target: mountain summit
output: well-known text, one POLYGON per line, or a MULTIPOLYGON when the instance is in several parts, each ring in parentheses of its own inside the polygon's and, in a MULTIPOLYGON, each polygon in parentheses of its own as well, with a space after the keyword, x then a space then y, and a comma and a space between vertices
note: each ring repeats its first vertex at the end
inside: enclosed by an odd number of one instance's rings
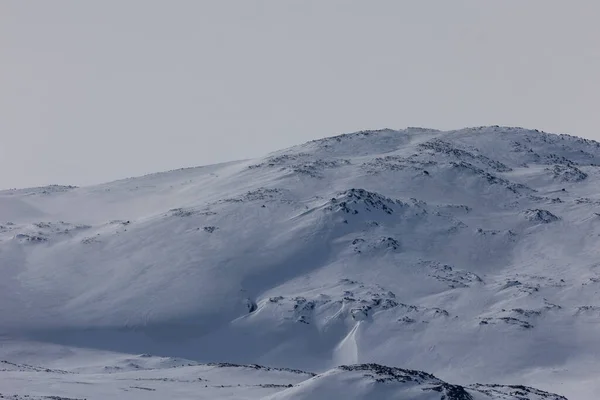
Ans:
POLYGON ((165 172, 88 187, 54 186, 0 192, 0 360, 0 394, 10 399, 38 395, 96 398, 115 395, 118 379, 144 380, 115 396, 122 398, 185 398, 187 387, 196 398, 301 399, 333 398, 336 392, 353 399, 565 399, 521 384, 577 398, 593 398, 598 388, 600 334, 600 192, 600 142, 524 129, 493 126, 445 132, 421 128, 364 131, 313 141, 252 160, 165 172), (42 383, 57 379, 91 381, 103 390, 64 384, 56 393, 42 383))

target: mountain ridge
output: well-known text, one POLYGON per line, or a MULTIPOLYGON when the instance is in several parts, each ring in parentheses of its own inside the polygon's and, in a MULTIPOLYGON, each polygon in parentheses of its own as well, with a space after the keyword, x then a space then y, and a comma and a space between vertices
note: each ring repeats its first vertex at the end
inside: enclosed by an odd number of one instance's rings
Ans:
POLYGON ((596 286, 600 281, 596 245, 600 231, 596 213, 600 201, 595 184, 600 174, 600 142, 518 128, 491 126, 444 132, 422 128, 364 131, 316 140, 255 159, 151 174, 88 187, 53 186, 0 192, 0 261, 6 278, 0 284, 0 335, 13 339, 131 354, 147 353, 210 362, 261 364, 323 372, 342 364, 389 364, 431 372, 451 382, 511 382, 569 394, 594 390, 587 380, 596 370, 595 361, 597 309, 596 286), (562 391, 553 374, 563 369, 568 391, 562 391))

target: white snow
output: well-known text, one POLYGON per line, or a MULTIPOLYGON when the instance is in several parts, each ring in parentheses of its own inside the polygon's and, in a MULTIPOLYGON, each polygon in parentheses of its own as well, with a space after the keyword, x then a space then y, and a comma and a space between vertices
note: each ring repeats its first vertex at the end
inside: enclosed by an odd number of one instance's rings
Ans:
POLYGON ((347 398, 439 398, 440 393, 408 385, 374 386, 359 372, 336 368, 343 364, 375 363, 431 373, 440 381, 465 386, 473 398, 510 398, 503 387, 487 394, 476 390, 475 383, 532 386, 575 399, 591 398, 598 388, 600 336, 600 245, 599 143, 565 135, 554 135, 520 128, 485 127, 446 132, 417 128, 360 132, 306 143, 259 159, 166 172, 89 187, 53 186, 0 192, 0 361, 0 393, 5 396, 59 396, 75 398, 232 398, 315 399, 336 391, 348 390, 347 398), (264 365, 313 371, 320 377, 263 369, 206 366, 211 362, 264 365), (151 382, 155 391, 136 388, 134 381, 158 377, 170 379, 151 382), (192 376, 211 382, 201 394, 192 376))

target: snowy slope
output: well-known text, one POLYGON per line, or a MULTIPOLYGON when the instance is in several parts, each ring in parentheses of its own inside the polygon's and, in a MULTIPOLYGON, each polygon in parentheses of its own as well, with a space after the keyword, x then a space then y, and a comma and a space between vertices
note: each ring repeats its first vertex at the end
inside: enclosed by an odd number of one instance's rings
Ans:
POLYGON ((362 364, 360 365, 342 366, 316 376, 268 397, 267 400, 327 400, 335 398, 351 399, 444 400, 480 400, 503 399, 554 400, 564 400, 564 397, 535 389, 521 386, 483 385, 473 385, 469 387, 464 387, 447 383, 430 374, 418 371, 387 367, 375 364, 362 364))
MULTIPOLYGON (((115 355, 148 354, 189 359, 197 363, 228 362, 307 370, 325 374, 324 387, 355 379, 338 365, 375 363, 423 371, 475 391, 475 382, 534 386, 572 398, 591 398, 600 385, 593 380, 600 372, 599 237, 600 233, 599 142, 517 128, 485 127, 446 132, 417 128, 360 132, 309 142, 259 159, 166 172, 89 187, 54 186, 0 192, 0 334, 3 338, 0 359, 62 370, 113 362, 115 355)), ((310 381, 272 395, 276 398, 300 398, 321 385, 310 381)), ((0 393, 7 393, 3 385, 12 379, 0 375, 0 393)), ((393 394, 413 389, 393 388, 393 394)))
POLYGON ((318 375, 296 370, 269 368, 257 365, 215 364, 199 364, 191 362, 175 362, 171 359, 158 358, 147 355, 115 358, 114 364, 71 370, 44 369, 22 364, 0 362, 0 371, 4 380, 2 390, 28 394, 0 394, 0 398, 18 400, 38 400, 47 399, 62 400, 87 398, 94 399, 118 398, 123 399, 156 399, 173 398, 196 399, 259 399, 263 400, 320 399, 361 399, 466 400, 564 400, 564 397, 524 386, 484 385, 475 385, 464 387, 447 383, 427 373, 372 364, 342 366, 318 375), (52 396, 43 395, 52 392, 52 396))

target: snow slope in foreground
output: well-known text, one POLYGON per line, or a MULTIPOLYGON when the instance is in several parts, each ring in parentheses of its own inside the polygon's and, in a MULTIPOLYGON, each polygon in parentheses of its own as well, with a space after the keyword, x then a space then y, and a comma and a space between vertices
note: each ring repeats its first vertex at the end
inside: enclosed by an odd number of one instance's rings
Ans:
MULTIPOLYGON (((426 371, 452 383, 492 382, 530 385, 576 398, 590 398, 598 387, 600 335, 599 270, 600 198, 597 193, 600 159, 600 144, 584 139, 516 128, 488 127, 446 132, 423 129, 367 131, 318 140, 272 154, 262 159, 166 172, 84 188, 57 186, 0 192, 0 334, 3 338, 0 359, 53 369, 103 360, 103 354, 153 354, 205 362, 254 363, 338 375, 337 365, 376 363, 426 371)), ((322 387, 309 381, 277 393, 274 398, 303 398, 298 388, 322 387)), ((0 374, 0 394, 13 377, 0 374)))
POLYGON ((116 398, 123 399, 248 399, 277 400, 308 399, 312 400, 341 398, 355 400, 379 399, 448 400, 564 400, 564 397, 524 386, 474 385, 467 387, 449 384, 425 372, 386 367, 375 364, 365 364, 339 367, 318 375, 297 370, 270 368, 257 365, 240 365, 223 363, 201 364, 186 360, 154 357, 147 355, 131 356, 105 355, 104 365, 93 364, 65 369, 52 369, 1 361, 2 390, 0 398, 16 400, 34 400, 51 399, 55 400, 116 398), (24 394, 5 394, 9 393, 28 393, 24 394))

